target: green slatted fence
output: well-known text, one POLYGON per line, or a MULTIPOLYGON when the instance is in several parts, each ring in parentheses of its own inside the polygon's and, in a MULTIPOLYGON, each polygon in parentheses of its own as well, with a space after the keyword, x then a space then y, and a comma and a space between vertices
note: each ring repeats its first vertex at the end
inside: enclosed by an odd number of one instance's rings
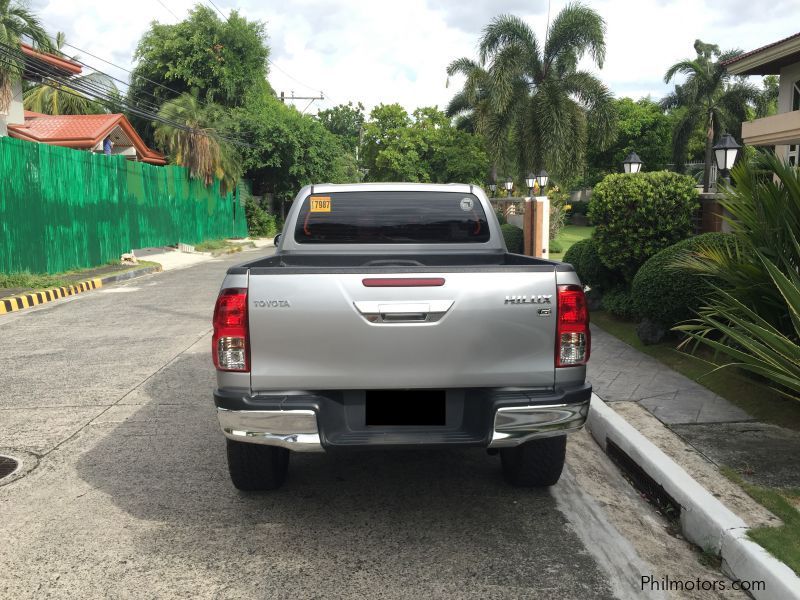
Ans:
POLYGON ((208 187, 188 176, 186 169, 173 166, 159 167, 128 160, 121 156, 108 156, 0 136, 0 273, 28 272, 53 273, 101 265, 132 249, 181 243, 196 244, 205 240, 248 236, 244 208, 231 193, 221 197, 218 182, 208 187))

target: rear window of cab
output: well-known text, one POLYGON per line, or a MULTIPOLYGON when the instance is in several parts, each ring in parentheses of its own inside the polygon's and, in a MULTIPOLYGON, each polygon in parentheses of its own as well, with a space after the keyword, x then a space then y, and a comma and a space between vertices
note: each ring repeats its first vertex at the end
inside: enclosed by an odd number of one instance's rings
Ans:
POLYGON ((300 209, 294 233, 295 242, 303 244, 423 244, 484 243, 489 241, 488 219, 479 200, 474 194, 445 191, 439 192, 401 191, 365 192, 337 192, 325 194, 313 194, 305 199, 300 209))

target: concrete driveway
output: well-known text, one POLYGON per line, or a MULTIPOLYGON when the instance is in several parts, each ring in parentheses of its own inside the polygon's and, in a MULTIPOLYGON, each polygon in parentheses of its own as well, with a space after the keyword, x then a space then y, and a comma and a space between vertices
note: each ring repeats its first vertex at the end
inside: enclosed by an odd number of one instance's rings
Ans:
MULTIPOLYGON (((10 482, 0 480, 0 598, 340 598, 489 598, 630 598, 667 596, 641 592, 640 576, 717 579, 722 576, 701 566, 693 549, 669 534, 667 523, 639 498, 584 433, 572 438, 566 472, 558 486, 548 491, 518 490, 503 484, 497 459, 481 450, 382 452, 335 455, 294 455, 287 485, 277 493, 243 494, 230 485, 211 395, 214 380, 210 359, 210 315, 226 267, 265 253, 262 249, 136 280, 0 318, 0 453, 23 457, 28 472, 10 482)), ((686 598, 727 597, 692 593, 686 598)))

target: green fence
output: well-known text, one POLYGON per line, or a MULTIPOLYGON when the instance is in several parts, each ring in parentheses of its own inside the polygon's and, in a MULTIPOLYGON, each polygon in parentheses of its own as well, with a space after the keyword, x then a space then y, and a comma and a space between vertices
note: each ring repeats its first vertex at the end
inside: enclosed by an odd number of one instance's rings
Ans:
POLYGON ((220 196, 218 183, 206 188, 199 180, 189 179, 185 168, 172 166, 160 167, 130 161, 121 156, 109 156, 19 140, 0 136, 0 273, 29 272, 52 273, 104 264, 133 249, 182 243, 195 244, 210 239, 247 236, 247 228, 244 209, 231 193, 220 196))

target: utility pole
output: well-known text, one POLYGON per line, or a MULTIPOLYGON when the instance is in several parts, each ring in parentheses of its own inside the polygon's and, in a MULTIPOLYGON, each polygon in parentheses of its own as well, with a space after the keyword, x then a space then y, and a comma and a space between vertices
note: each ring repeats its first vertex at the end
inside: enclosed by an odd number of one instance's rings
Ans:
POLYGON ((322 93, 321 91, 319 96, 295 96, 293 91, 291 91, 291 96, 286 96, 282 90, 280 93, 280 100, 283 104, 287 100, 293 101, 294 100, 309 100, 309 102, 303 110, 303 114, 315 100, 323 100, 325 99, 323 91, 322 93))

